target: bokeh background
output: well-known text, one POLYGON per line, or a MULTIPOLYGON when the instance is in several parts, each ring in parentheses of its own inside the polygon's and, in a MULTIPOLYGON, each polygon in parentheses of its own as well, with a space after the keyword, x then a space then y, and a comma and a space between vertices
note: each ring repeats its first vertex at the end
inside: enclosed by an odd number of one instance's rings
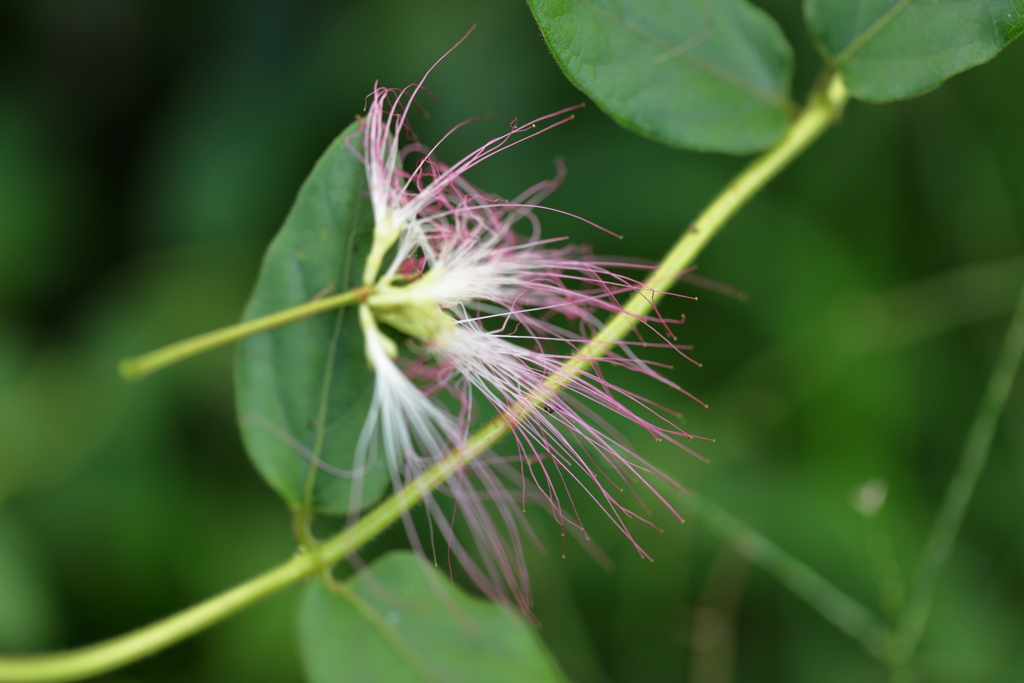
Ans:
MULTIPOLYGON (((229 349, 193 360, 129 387, 115 377, 116 360, 237 319, 265 248, 319 152, 359 112, 375 80, 398 86, 413 82, 474 23, 478 29, 431 77, 419 136, 433 141, 465 117, 488 116, 459 133, 439 154, 450 161, 520 121, 585 100, 561 76, 523 2, 365 0, 361 2, 28 0, 0 2, 0 651, 65 648, 116 635, 191 604, 287 558, 293 547, 286 509, 249 466, 235 431, 229 349)), ((708 411, 646 384, 634 387, 683 411, 688 430, 716 439, 698 447, 707 464, 633 430, 633 443, 681 482, 739 516, 865 603, 884 611, 896 603, 945 489, 1024 274, 1024 46, 1019 40, 993 61, 916 100, 880 106, 851 103, 840 123, 739 214, 699 260, 701 273, 747 291, 746 302, 685 286, 699 300, 673 302, 665 313, 688 316, 679 336, 703 367, 675 362, 672 378, 711 405, 708 411), (859 514, 850 499, 864 484, 889 494, 876 517, 859 514)), ((616 566, 609 572, 571 542, 563 560, 557 526, 536 517, 548 553, 530 552, 540 634, 575 681, 884 681, 885 670, 773 579, 740 559, 691 517, 683 526, 652 505, 659 532, 638 527, 636 536, 655 561, 647 562, 591 510, 590 531, 616 566)), ((555 157, 564 156, 570 175, 548 204, 583 215, 625 236, 621 241, 559 216, 544 216, 547 235, 566 234, 605 253, 657 258, 745 160, 671 150, 622 130, 590 105, 573 122, 508 151, 471 172, 477 184, 508 196, 552 173, 555 157)), ((924 681, 1024 680, 1023 390, 1017 386, 939 593, 919 659, 924 681)), ((293 588, 172 649, 102 681, 299 681, 293 588)), ((822 62, 806 37, 797 0, 758 0, 780 23, 796 50, 795 98, 807 92, 822 62)), ((371 545, 369 556, 404 543, 399 529, 371 545)))

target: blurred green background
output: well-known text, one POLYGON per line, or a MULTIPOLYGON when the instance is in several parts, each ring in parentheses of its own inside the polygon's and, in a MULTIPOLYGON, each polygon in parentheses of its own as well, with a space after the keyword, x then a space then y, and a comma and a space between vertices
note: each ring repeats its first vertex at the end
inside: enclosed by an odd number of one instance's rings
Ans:
MULTIPOLYGON (((445 144, 439 156, 453 161, 507 126, 584 100, 560 74, 523 2, 359 2, 62 0, 0 3, 0 651, 44 650, 84 644, 118 634, 198 601, 286 558, 293 549, 285 507, 257 477, 241 449, 234 421, 229 349, 201 357, 128 387, 115 377, 116 360, 237 319, 265 247, 322 148, 359 112, 375 80, 394 87, 413 82, 474 23, 478 29, 432 75, 417 132, 432 141, 467 117, 487 115, 445 144)), ((634 445, 686 485, 741 517, 860 600, 883 611, 897 600, 945 489, 1024 274, 1024 47, 1019 41, 994 60, 915 100, 882 107, 851 103, 840 123, 741 212, 699 260, 700 272, 748 291, 747 303, 681 286, 700 300, 672 302, 664 313, 688 316, 679 336, 704 367, 677 363, 669 376, 711 405, 707 411, 649 385, 631 385, 684 411, 688 430, 717 439, 699 447, 708 464, 632 431, 634 445), (883 510, 868 520, 851 506, 851 493, 870 480, 889 491, 883 510)), ((640 527, 635 534, 655 562, 643 561, 601 516, 589 510, 589 529, 616 566, 608 572, 572 542, 562 560, 557 526, 537 515, 535 525, 549 552, 530 554, 540 632, 571 679, 579 681, 884 681, 884 669, 770 577, 747 565, 691 518, 684 526, 652 506, 661 533, 640 527)), ((554 158, 565 157, 569 179, 548 202, 624 234, 621 242, 561 216, 544 216, 546 234, 592 243, 596 252, 657 258, 745 160, 670 150, 619 129, 593 105, 572 122, 504 153, 471 172, 479 186, 508 196, 553 173, 554 158)), ((918 662, 925 681, 1024 680, 1023 390, 1017 386, 938 597, 918 662)), ((292 589, 106 681, 299 681, 292 589)), ((794 0, 759 0, 781 24, 797 53, 794 94, 801 99, 821 67, 794 0)), ((369 548, 369 557, 405 542, 395 528, 369 548)))

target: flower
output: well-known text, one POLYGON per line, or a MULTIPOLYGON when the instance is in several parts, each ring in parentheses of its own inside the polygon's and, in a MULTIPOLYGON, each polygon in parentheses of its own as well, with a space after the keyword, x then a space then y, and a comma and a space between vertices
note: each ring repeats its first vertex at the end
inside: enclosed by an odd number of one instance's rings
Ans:
MULTIPOLYGON (((405 257, 420 248, 427 257, 431 256, 432 243, 438 232, 444 233, 450 221, 459 215, 470 224, 492 216, 487 207, 497 199, 474 188, 464 179, 464 173, 474 166, 503 150, 569 120, 571 116, 551 121, 578 107, 572 107, 541 117, 519 127, 514 120, 509 132, 492 140, 452 166, 443 165, 434 158, 434 150, 418 143, 407 121, 410 106, 433 67, 418 84, 399 90, 385 88, 375 85, 362 126, 362 157, 366 169, 371 203, 375 221, 373 246, 364 266, 364 285, 375 283, 385 254, 398 243, 398 249, 382 279, 394 277, 396 267, 405 262, 405 257), (422 156, 412 171, 404 170, 404 160, 415 152, 422 156), (412 142, 404 146, 399 141, 403 131, 412 142)), ((527 198, 535 200, 550 192, 549 183, 541 183, 527 198)), ((451 130, 446 138, 470 121, 465 121, 451 130)))
MULTIPOLYGON (((618 342, 610 354, 589 358, 590 366, 570 374, 563 367, 603 325, 601 315, 622 312, 619 298, 638 292, 652 294, 641 281, 612 271, 615 266, 561 240, 541 239, 537 203, 560 184, 565 170, 508 201, 479 190, 465 179, 464 172, 501 150, 568 120, 569 108, 516 127, 450 166, 436 159, 435 150, 418 143, 409 126, 408 111, 423 82, 400 91, 375 86, 359 130, 375 224, 373 245, 364 268, 364 283, 374 291, 358 310, 367 360, 375 372, 374 397, 357 445, 357 470, 384 457, 396 490, 463 445, 480 412, 502 412, 518 447, 517 463, 488 453, 470 460, 437 491, 455 501, 451 508, 432 494, 424 498, 431 526, 441 530, 448 547, 482 590, 495 599, 512 599, 529 612, 529 587, 522 547, 522 536, 533 537, 524 517, 526 500, 543 503, 564 529, 587 534, 568 491, 578 485, 646 557, 625 522, 638 516, 616 498, 622 491, 642 487, 672 509, 651 482, 655 478, 676 485, 636 453, 601 417, 601 413, 617 414, 642 426, 655 437, 681 445, 693 436, 676 426, 660 406, 605 379, 602 366, 619 366, 639 372, 683 392, 632 351, 631 342, 618 342), (478 551, 474 553, 453 533, 459 517, 469 528, 478 551), (526 237, 513 227, 525 219, 533 228, 526 237), (404 352, 386 328, 405 336, 404 352), (412 142, 400 144, 403 133, 412 142)), ((666 323, 656 316, 637 320, 674 349, 666 323)), ((409 516, 404 519, 413 545, 423 551, 409 516)), ((355 482, 351 510, 362 507, 355 482)))

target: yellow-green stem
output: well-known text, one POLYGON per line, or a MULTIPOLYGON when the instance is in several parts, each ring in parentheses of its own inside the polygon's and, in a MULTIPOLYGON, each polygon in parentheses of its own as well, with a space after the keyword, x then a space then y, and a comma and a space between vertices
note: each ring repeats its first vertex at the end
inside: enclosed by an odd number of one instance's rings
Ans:
POLYGON ((140 379, 164 367, 255 334, 279 327, 292 322, 324 312, 362 302, 371 294, 371 288, 362 286, 345 292, 309 301, 287 309, 215 330, 173 343, 143 355, 122 360, 118 366, 119 373, 124 379, 132 381, 140 379))
POLYGON ((142 658, 190 636, 277 591, 316 572, 319 567, 340 561, 379 534, 470 460, 476 457, 593 363, 594 358, 602 356, 633 329, 641 317, 647 315, 664 292, 670 288, 727 220, 773 177, 825 131, 838 116, 849 95, 838 73, 834 75, 817 91, 781 141, 746 167, 711 203, 693 223, 646 281, 646 289, 634 295, 597 335, 544 384, 507 411, 478 430, 461 449, 453 452, 373 509, 356 524, 320 545, 316 553, 302 552, 285 563, 215 597, 141 629, 98 644, 61 653, 0 658, 0 683, 80 680, 112 670, 142 658))
POLYGON ((0 683, 76 681, 105 673, 142 659, 213 625, 272 594, 320 571, 359 549, 422 500, 424 496, 459 469, 463 461, 457 454, 453 454, 386 500, 351 527, 321 545, 313 553, 302 549, 288 561, 210 599, 142 628, 97 644, 59 653, 0 657, 0 683))

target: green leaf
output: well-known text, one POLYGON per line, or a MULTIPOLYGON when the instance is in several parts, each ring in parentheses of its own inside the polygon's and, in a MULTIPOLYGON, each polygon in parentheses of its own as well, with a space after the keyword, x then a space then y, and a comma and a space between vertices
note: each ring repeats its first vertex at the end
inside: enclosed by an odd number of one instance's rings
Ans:
POLYGON ((565 679, 533 629, 512 609, 470 596, 452 584, 449 578, 408 551, 397 551, 381 557, 338 592, 332 592, 319 582, 309 584, 301 601, 299 613, 299 643, 308 681, 312 683, 420 683, 478 683, 560 682, 565 679))
POLYGON ((792 67, 792 51, 781 30, 767 14, 743 0, 530 0, 531 7, 549 47, 568 78, 624 127, 670 145, 689 149, 735 153, 751 153, 767 148, 785 133, 793 107, 788 97, 792 67))
POLYGON ((805 12, 810 30, 828 60, 842 72, 847 86, 855 97, 874 103, 916 96, 938 86, 947 78, 987 61, 1024 30, 1024 0, 831 0, 805 0, 805 12))
MULTIPOLYGON (((373 394, 373 377, 365 359, 356 310, 343 308, 248 338, 238 348, 235 377, 240 428, 248 455, 265 480, 292 506, 303 506, 309 478, 315 479, 309 504, 320 511, 339 514, 347 511, 351 480, 340 471, 352 471, 356 443, 373 394), (323 466, 311 471, 310 460, 317 456, 323 466)), ((360 284, 362 265, 371 243, 373 223, 363 166, 344 141, 358 130, 354 122, 326 150, 304 183, 285 222, 267 250, 256 284, 243 317, 248 319, 303 303, 328 287, 340 292, 360 284)), ((388 485, 388 473, 380 460, 361 477, 363 508, 380 496, 388 485)))

